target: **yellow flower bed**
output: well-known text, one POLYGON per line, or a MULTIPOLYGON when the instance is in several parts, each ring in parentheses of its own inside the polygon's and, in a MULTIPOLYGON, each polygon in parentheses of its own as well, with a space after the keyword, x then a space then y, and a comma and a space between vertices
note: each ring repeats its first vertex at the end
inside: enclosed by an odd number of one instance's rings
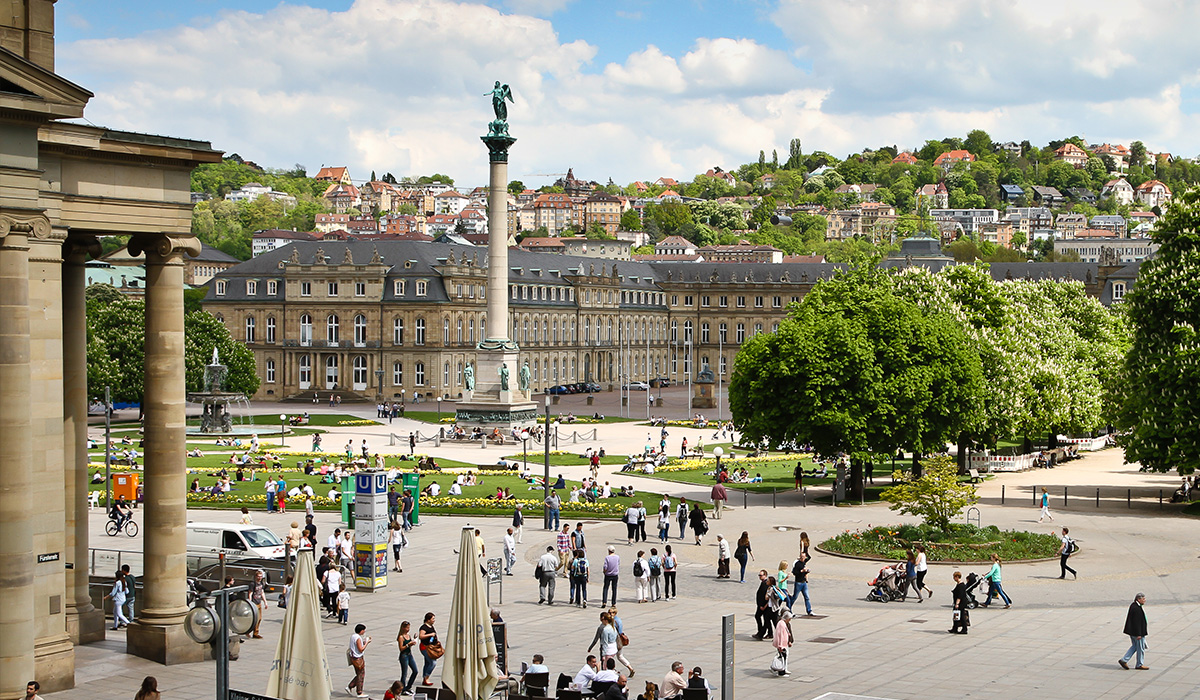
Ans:
MULTIPOLYGON (((215 496, 205 491, 199 493, 188 493, 186 502, 199 504, 210 503, 238 504, 247 506, 256 505, 265 506, 266 494, 254 495, 236 495, 230 494, 223 496, 215 496)), ((324 496, 316 495, 312 499, 315 507, 331 508, 339 506, 339 502, 324 496)), ((302 508, 306 499, 302 493, 300 496, 290 497, 285 499, 288 504, 302 508)))
MULTIPOLYGON (((541 509, 544 505, 540 499, 517 499, 497 500, 489 498, 465 498, 442 496, 435 497, 421 496, 420 501, 421 507, 456 509, 474 509, 504 511, 512 511, 519 502, 526 511, 541 509)), ((625 512, 628 507, 624 504, 615 502, 599 503, 578 503, 562 502, 562 513, 585 513, 607 515, 619 515, 625 512)))
MULTIPOLYGON (((772 464, 802 460, 811 457, 806 453, 796 453, 787 455, 770 455, 758 457, 749 457, 732 459, 724 457, 723 461, 727 467, 737 467, 772 464)), ((681 459, 676 459, 669 462, 664 466, 656 468, 656 472, 672 472, 696 470, 716 470, 716 458, 712 457, 681 459)))
POLYGON ((357 426, 376 425, 380 425, 377 421, 366 419, 354 419, 350 420, 337 421, 337 425, 342 426, 357 426))

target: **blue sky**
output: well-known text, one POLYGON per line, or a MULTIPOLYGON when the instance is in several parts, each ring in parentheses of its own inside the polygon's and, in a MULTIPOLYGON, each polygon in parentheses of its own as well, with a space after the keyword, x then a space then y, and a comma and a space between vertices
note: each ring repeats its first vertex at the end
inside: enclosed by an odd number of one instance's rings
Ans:
POLYGON ((516 177, 574 169, 579 176, 620 182, 665 176, 688 178, 712 166, 734 167, 800 137, 806 151, 821 149, 843 156, 869 146, 919 147, 924 141, 983 128, 997 141, 1030 139, 1034 144, 1079 133, 1094 142, 1144 140, 1149 148, 1193 157, 1200 150, 1199 47, 1189 31, 1200 23, 1200 5, 1154 0, 1136 4, 1102 0, 959 0, 953 4, 922 0, 680 0, 672 3, 643 0, 291 0, 287 2, 59 0, 57 4, 58 71, 97 93, 86 112, 89 120, 119 128, 207 139, 220 148, 271 166, 346 164, 357 177, 386 170, 398 175, 446 172, 471 185, 487 176, 478 136, 490 116, 485 93, 495 79, 509 81, 517 99, 509 114, 513 133, 520 139, 511 164, 516 177))

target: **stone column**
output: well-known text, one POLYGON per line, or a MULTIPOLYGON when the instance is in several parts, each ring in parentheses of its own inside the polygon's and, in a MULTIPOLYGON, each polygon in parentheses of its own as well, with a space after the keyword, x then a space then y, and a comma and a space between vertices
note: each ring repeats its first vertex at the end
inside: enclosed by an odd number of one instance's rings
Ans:
POLYGON ((509 340, 508 284, 507 183, 508 164, 506 151, 503 160, 498 160, 494 151, 491 158, 488 197, 488 220, 489 230, 488 253, 487 322, 483 340, 509 340))
POLYGON ((0 475, 0 560, 0 651, 0 698, 22 698, 26 681, 34 676, 35 602, 33 582, 35 567, 33 544, 35 509, 28 499, 32 483, 31 413, 28 408, 31 386, 28 291, 29 237, 37 225, 43 237, 49 233, 49 225, 45 218, 0 211, 0 475))
POLYGON ((67 550, 63 559, 74 566, 67 570, 67 631, 74 645, 104 640, 105 636, 104 613, 92 605, 88 586, 89 576, 88 561, 89 533, 88 494, 87 409, 88 405, 86 344, 85 263, 89 253, 98 258, 100 248, 96 238, 71 236, 64 245, 62 278, 63 338, 64 484, 67 550))
POLYGON ((194 256, 200 253, 200 243, 192 237, 157 236, 134 236, 128 247, 132 254, 146 253, 146 276, 144 414, 145 462, 144 477, 144 565, 139 618, 128 629, 127 652, 165 664, 201 661, 205 650, 187 637, 181 624, 186 613, 186 494, 185 393, 183 299, 184 269, 182 255, 186 252, 194 256))

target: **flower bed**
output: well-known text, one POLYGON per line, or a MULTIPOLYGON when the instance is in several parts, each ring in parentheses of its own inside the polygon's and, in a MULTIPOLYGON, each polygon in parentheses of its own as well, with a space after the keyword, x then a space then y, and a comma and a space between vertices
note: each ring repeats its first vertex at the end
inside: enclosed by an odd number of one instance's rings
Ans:
MULTIPOLYGON (((203 505, 208 504, 215 505, 215 504, 255 506, 265 507, 266 494, 252 495, 237 495, 231 494, 220 496, 214 496, 206 490, 199 493, 188 492, 187 503, 192 504, 203 505)), ((313 495, 314 508, 323 509, 335 509, 340 508, 339 502, 322 495, 313 495)), ((288 504, 303 509, 306 498, 302 493, 300 496, 289 497, 285 499, 288 504)))
POLYGON ((1042 559, 1055 556, 1062 542, 1056 535, 1023 531, 1001 530, 995 526, 980 528, 968 525, 957 524, 952 526, 949 534, 925 525, 900 525, 878 526, 864 530, 846 531, 821 543, 818 548, 833 553, 887 560, 904 560, 907 549, 918 543, 926 545, 926 554, 930 562, 988 562, 992 553, 998 554, 1003 561, 1042 559))
POLYGON ((342 420, 337 422, 337 425, 342 426, 356 426, 379 425, 381 424, 376 421, 367 419, 355 419, 351 420, 342 420))
MULTIPOLYGON (((749 472, 751 466, 775 464, 782 462, 792 462, 809 458, 809 454, 798 453, 785 455, 770 455, 758 457, 732 458, 723 458, 723 462, 728 468, 741 467, 746 467, 749 472)), ((699 470, 716 470, 716 457, 702 457, 704 458, 673 459, 663 466, 656 468, 656 472, 669 472, 699 470)))

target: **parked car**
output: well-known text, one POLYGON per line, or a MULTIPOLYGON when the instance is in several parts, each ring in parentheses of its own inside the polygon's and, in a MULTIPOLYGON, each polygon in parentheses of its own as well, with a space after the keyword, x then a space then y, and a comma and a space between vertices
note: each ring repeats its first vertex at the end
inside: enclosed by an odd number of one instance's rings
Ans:
POLYGON ((667 378, 658 377, 660 378, 654 378, 649 381, 649 385, 652 387, 659 388, 669 387, 672 385, 670 380, 667 378))
POLYGON ((547 388, 545 392, 546 394, 559 395, 569 394, 572 393, 569 387, 565 385, 558 385, 547 388))
POLYGON ((579 383, 573 383, 569 385, 572 389, 572 393, 587 393, 587 385, 581 382, 579 383))
POLYGON ((589 382, 585 383, 587 393, 597 393, 602 391, 600 384, 595 382, 589 382))
POLYGON ((646 382, 638 381, 623 384, 622 388, 626 390, 641 391, 648 391, 650 387, 646 382))

